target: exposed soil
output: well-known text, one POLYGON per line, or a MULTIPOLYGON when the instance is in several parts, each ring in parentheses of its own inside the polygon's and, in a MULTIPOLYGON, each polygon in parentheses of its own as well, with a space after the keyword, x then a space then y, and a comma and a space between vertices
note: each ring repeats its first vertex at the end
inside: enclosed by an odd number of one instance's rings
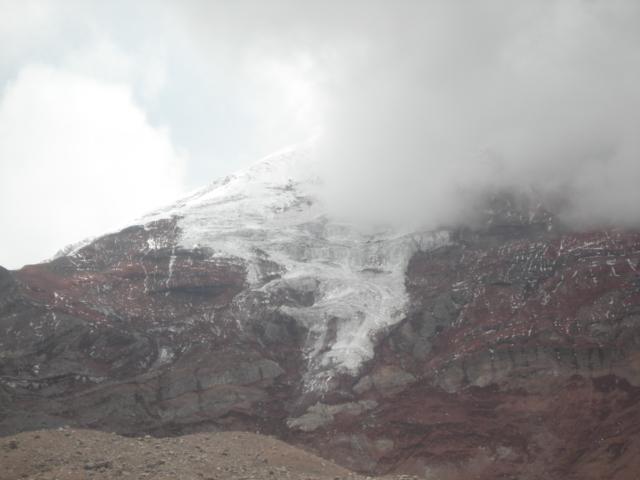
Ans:
MULTIPOLYGON (((198 434, 168 438, 141 437, 133 438, 98 431, 62 428, 55 430, 43 430, 23 433, 0 439, 0 480, 34 479, 51 480, 121 479, 240 480, 284 479, 301 480, 354 480, 372 478, 358 475, 309 453, 268 436, 239 432, 198 434)), ((385 479, 414 479, 409 476, 385 477, 385 479)))

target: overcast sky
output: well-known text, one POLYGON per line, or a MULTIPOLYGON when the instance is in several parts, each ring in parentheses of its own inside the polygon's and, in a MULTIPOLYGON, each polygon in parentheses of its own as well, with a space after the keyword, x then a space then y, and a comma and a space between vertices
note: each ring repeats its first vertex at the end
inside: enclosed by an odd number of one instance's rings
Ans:
POLYGON ((640 2, 632 0, 485 1, 373 0, 271 0, 181 1, 0 0, 0 264, 12 268, 48 257, 67 244, 121 226, 141 214, 282 147, 322 133, 319 151, 334 177, 333 202, 364 216, 373 212, 381 218, 404 218, 433 226, 463 217, 474 192, 504 188, 566 195, 562 215, 578 224, 636 225, 640 219, 640 131, 640 2))

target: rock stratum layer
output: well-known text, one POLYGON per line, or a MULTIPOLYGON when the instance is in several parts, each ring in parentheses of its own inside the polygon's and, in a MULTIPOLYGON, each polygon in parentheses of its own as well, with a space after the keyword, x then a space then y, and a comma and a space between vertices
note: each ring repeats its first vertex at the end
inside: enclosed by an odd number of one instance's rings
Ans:
POLYGON ((133 434, 171 435, 220 430, 245 430, 273 435, 362 472, 405 472, 438 479, 636 478, 640 465, 640 232, 616 230, 574 232, 562 229, 545 209, 505 194, 489 201, 477 229, 457 228, 435 232, 364 231, 327 215, 314 192, 319 180, 299 164, 299 153, 289 152, 268 159, 143 219, 140 224, 93 240, 49 262, 10 272, 0 268, 0 433, 6 435, 28 430, 69 425, 133 434))

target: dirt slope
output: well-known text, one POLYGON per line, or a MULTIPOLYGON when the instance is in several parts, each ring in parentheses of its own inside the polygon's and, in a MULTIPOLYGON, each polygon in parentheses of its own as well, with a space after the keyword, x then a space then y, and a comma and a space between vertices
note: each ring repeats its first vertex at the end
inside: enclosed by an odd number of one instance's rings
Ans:
MULTIPOLYGON (((183 480, 218 479, 239 480, 280 479, 305 480, 366 479, 332 463, 268 436, 237 432, 198 434, 169 438, 131 438, 97 431, 63 428, 55 430, 43 430, 24 433, 0 439, 0 480, 31 479, 83 480, 88 479, 178 479, 183 480)), ((386 477, 386 479, 410 479, 414 476, 386 477)))

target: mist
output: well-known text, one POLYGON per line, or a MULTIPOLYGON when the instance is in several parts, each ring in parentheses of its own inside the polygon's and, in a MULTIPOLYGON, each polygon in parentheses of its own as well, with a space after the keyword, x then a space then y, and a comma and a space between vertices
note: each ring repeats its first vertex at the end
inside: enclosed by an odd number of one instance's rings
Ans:
POLYGON ((466 219, 479 197, 489 192, 513 191, 546 199, 562 199, 559 217, 576 226, 640 224, 640 189, 636 188, 640 175, 638 132, 640 121, 640 4, 632 1, 476 2, 363 1, 310 3, 280 1, 265 3, 241 2, 235 9, 221 4, 192 4, 191 21, 201 42, 219 46, 223 38, 239 49, 246 64, 256 65, 270 58, 301 65, 310 92, 303 120, 322 133, 317 152, 329 172, 329 201, 338 211, 377 221, 419 222, 432 227, 466 219), (223 35, 214 25, 224 25, 223 35))

